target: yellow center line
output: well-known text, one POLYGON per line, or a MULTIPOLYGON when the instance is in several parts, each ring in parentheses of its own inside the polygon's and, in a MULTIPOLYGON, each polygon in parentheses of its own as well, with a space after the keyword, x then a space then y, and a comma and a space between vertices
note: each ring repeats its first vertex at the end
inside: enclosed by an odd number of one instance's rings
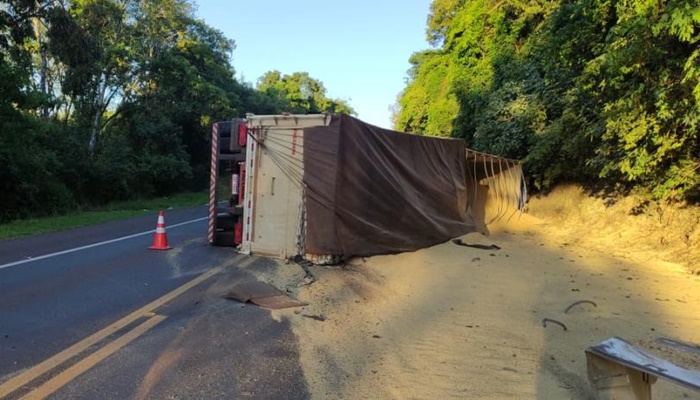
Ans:
MULTIPOLYGON (((35 379, 75 356, 95 344, 154 310, 221 271, 221 267, 210 270, 141 308, 124 317, 111 325, 93 334, 35 366, 9 380, 0 386, 0 398, 3 398, 35 379)), ((249 258, 238 267, 244 267, 252 262, 255 258, 249 258)))
POLYGON ((101 361, 128 344, 165 319, 167 316, 157 315, 139 325, 135 328, 104 347, 86 357, 40 386, 22 398, 28 400, 43 399, 67 384, 78 376, 85 372, 101 361))

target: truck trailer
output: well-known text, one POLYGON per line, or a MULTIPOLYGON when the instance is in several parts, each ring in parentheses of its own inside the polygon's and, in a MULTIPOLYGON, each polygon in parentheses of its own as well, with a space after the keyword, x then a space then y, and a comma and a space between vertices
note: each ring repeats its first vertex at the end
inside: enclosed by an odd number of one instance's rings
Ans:
POLYGON ((335 263, 352 256, 365 256, 417 250, 474 231, 483 231, 489 222, 522 208, 525 202, 522 169, 517 161, 471 151, 461 139, 429 137, 379 128, 347 115, 316 114, 308 115, 248 115, 244 118, 215 123, 212 127, 208 240, 211 245, 236 247, 240 253, 252 253, 286 259, 297 255, 316 263, 335 263))

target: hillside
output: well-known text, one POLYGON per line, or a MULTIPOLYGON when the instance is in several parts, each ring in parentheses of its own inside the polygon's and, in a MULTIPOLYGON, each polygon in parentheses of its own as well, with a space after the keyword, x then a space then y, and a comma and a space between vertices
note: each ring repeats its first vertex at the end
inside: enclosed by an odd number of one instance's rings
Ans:
POLYGON ((669 204, 661 204, 647 201, 640 197, 630 196, 615 198, 605 198, 597 196, 589 196, 585 190, 575 186, 563 186, 556 189, 548 196, 539 196, 532 199, 527 208, 528 213, 547 222, 544 228, 550 235, 569 245, 576 245, 635 262, 650 260, 666 261, 683 265, 688 272, 700 275, 700 209, 696 206, 686 206, 677 203, 669 204))

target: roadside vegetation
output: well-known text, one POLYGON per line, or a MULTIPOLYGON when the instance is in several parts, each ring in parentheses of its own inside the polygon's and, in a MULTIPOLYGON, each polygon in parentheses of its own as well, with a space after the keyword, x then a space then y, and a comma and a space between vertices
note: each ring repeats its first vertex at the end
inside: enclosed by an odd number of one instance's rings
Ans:
POLYGON ((119 201, 162 197, 185 191, 202 190, 208 183, 210 126, 214 122, 244 116, 246 112, 261 114, 285 112, 354 112, 345 101, 329 98, 322 83, 303 72, 287 74, 272 70, 256 85, 237 80, 232 62, 233 41, 195 16, 193 2, 186 0, 158 0, 143 2, 112 0, 9 0, 0 7, 0 170, 0 223, 26 218, 57 215, 98 208, 119 201))
MULTIPOLYGON (((432 48, 413 54, 406 87, 399 97, 394 120, 396 130, 465 139, 470 148, 524 161, 530 189, 547 190, 561 183, 579 183, 600 193, 632 193, 654 201, 696 204, 700 197, 700 9, 694 0, 632 1, 575 0, 563 3, 557 1, 433 0, 427 20, 427 38, 432 48)), ((98 208, 119 201, 154 198, 203 189, 208 182, 210 124, 252 113, 355 112, 345 101, 328 97, 323 83, 303 72, 268 71, 255 84, 235 79, 234 41, 196 17, 192 0, 158 0, 143 2, 112 0, 8 0, 0 11, 0 223, 98 208)))
POLYGON ((173 196, 153 198, 145 200, 133 200, 110 203, 102 206, 74 211, 61 215, 21 219, 0 224, 0 240, 63 230, 85 226, 142 215, 155 215, 157 211, 181 208, 206 204, 208 200, 208 192, 183 192, 173 196))
POLYGON ((546 189, 563 182, 575 182, 620 193, 633 191, 653 200, 691 202, 700 200, 700 13, 697 0, 628 1, 608 0, 537 1, 489 0, 433 0, 427 22, 427 38, 432 48, 412 55, 407 86, 399 98, 394 120, 395 129, 431 135, 464 138, 472 149, 523 160, 531 188, 546 189))

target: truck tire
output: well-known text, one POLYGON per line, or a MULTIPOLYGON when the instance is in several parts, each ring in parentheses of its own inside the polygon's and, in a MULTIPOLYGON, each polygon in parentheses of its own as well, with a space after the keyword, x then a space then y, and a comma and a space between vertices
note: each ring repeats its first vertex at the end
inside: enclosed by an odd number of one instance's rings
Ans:
POLYGON ((215 232, 214 236, 214 240, 213 244, 217 246, 231 247, 235 247, 234 238, 234 231, 225 231, 223 232, 215 232))
POLYGON ((228 232, 232 232, 236 223, 238 219, 235 215, 229 214, 221 214, 217 215, 216 226, 217 230, 222 230, 228 232))
POLYGON ((218 122, 218 128, 219 136, 222 138, 231 138, 232 134, 232 129, 234 125, 233 122, 229 121, 224 121, 222 122, 218 122))
POLYGON ((219 143, 219 153, 222 154, 229 154, 231 153, 230 146, 231 138, 229 137, 222 137, 219 143))

